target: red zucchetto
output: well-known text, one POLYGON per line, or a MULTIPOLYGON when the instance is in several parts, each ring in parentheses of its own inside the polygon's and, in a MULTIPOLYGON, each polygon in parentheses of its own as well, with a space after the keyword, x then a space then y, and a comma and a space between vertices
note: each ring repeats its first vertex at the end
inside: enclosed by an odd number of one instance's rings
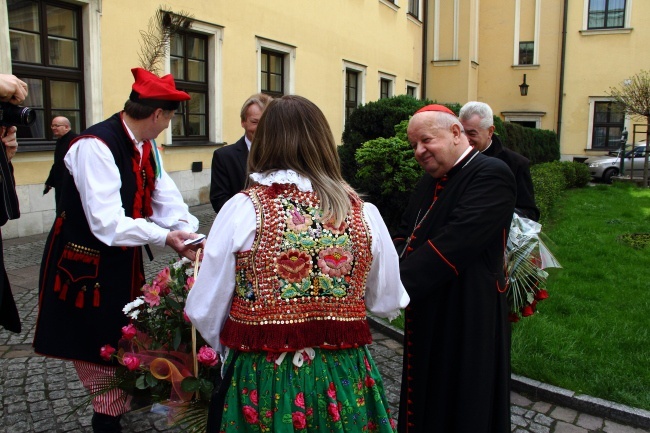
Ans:
POLYGON ((442 105, 438 104, 431 104, 423 107, 416 111, 414 114, 417 114, 422 112, 433 111, 442 112, 450 114, 456 116, 456 114, 448 108, 442 105))
POLYGON ((168 110, 174 110, 178 108, 180 101, 185 101, 190 99, 190 95, 183 91, 177 90, 173 76, 170 74, 160 77, 142 68, 132 68, 131 71, 135 79, 129 99, 134 102, 156 108, 160 108, 168 110))

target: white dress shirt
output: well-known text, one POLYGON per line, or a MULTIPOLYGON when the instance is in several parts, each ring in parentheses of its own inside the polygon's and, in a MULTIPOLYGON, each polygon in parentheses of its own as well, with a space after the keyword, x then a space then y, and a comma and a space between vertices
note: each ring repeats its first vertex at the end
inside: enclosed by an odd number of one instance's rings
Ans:
MULTIPOLYGON (((110 246, 138 246, 149 244, 164 247, 169 230, 182 230, 195 233, 199 225, 198 219, 191 214, 174 182, 164 170, 159 158, 161 176, 155 179, 155 187, 151 197, 151 203, 153 214, 149 219, 126 217, 120 196, 121 178, 112 153, 103 142, 95 138, 82 138, 71 146, 64 159, 65 165, 72 175, 80 196, 86 218, 93 234, 101 241, 110 246)), ((135 145, 142 155, 142 140, 135 145)), ((134 135, 123 122, 130 136, 135 143, 134 135)), ((156 152, 155 146, 152 142, 152 152, 156 152)))
MULTIPOLYGON (((219 340, 220 332, 229 313, 232 298, 235 288, 235 278, 236 252, 251 250, 256 231, 256 213, 252 202, 247 195, 239 193, 226 202, 214 221, 206 242, 204 256, 199 273, 187 299, 185 310, 192 322, 203 337, 218 353, 225 354, 219 340)), ((392 319, 398 316, 401 309, 408 305, 409 297, 400 281, 398 257, 387 229, 376 207, 369 203, 364 203, 363 215, 372 235, 372 243, 371 247, 373 259, 366 284, 365 302, 367 309, 378 316, 392 319)), ((312 191, 312 185, 308 179, 290 170, 280 170, 266 174, 251 173, 252 180, 264 185, 275 183, 294 183, 303 191, 312 191)))

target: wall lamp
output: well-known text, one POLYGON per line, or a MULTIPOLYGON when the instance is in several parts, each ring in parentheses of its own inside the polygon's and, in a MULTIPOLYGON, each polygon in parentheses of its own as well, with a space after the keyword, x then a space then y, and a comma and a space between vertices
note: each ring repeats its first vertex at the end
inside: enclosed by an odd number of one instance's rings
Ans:
POLYGON ((520 91, 521 96, 527 96, 529 86, 526 82, 526 74, 524 74, 523 77, 523 83, 519 85, 520 91))

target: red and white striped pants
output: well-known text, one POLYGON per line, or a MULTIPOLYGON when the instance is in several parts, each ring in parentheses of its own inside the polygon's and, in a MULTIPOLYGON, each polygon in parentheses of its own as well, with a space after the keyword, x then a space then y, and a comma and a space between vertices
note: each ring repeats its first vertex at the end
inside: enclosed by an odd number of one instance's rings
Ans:
POLYGON ((100 365, 83 361, 74 361, 74 366, 81 381, 85 388, 89 390, 91 394, 97 394, 92 398, 93 408, 95 412, 112 416, 118 416, 130 411, 131 396, 121 389, 112 389, 109 391, 98 394, 97 393, 106 387, 107 383, 115 376, 116 367, 100 365))

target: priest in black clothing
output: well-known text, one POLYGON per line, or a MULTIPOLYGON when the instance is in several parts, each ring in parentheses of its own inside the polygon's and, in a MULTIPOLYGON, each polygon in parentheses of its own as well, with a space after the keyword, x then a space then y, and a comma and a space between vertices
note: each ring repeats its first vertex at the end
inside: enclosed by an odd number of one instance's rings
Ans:
POLYGON ((530 161, 523 156, 503 146, 499 137, 494 134, 493 111, 488 104, 477 101, 469 101, 460 109, 459 118, 471 145, 485 155, 500 159, 507 164, 515 176, 517 187, 517 195, 515 211, 518 215, 539 222, 540 212, 535 202, 534 191, 530 169, 530 161))
POLYGON ((404 433, 505 433, 510 431, 510 369, 508 308, 505 291, 504 258, 505 246, 515 205, 516 187, 513 174, 504 162, 483 155, 471 146, 457 117, 446 107, 434 104, 421 108, 410 120, 407 132, 416 159, 426 173, 418 184, 406 210, 394 241, 401 256, 400 273, 402 281, 412 301, 406 312, 404 359, 398 431, 404 433))

